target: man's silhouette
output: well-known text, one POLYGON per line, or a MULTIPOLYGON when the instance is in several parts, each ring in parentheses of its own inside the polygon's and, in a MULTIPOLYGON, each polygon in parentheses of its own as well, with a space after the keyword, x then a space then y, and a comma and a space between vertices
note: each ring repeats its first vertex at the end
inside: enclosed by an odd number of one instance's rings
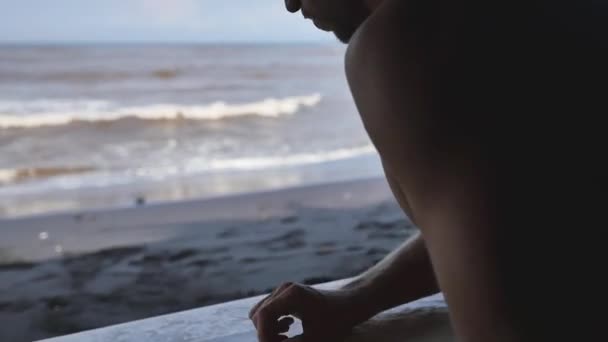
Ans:
POLYGON ((445 294, 454 329, 460 341, 580 341, 603 340, 602 314, 593 313, 594 306, 604 311, 601 278, 606 271, 606 239, 599 234, 606 227, 603 188, 606 128, 601 117, 608 115, 606 2, 563 1, 325 0, 286 0, 288 11, 300 11, 321 29, 334 31, 340 40, 349 43, 346 72, 354 98, 368 132, 382 158, 388 180, 402 208, 419 227, 422 233, 340 291, 320 291, 294 283, 284 284, 250 311, 261 342, 282 341, 293 319, 283 317, 290 314, 303 320, 305 341, 336 341, 347 335, 351 328, 383 310, 441 291, 445 294))

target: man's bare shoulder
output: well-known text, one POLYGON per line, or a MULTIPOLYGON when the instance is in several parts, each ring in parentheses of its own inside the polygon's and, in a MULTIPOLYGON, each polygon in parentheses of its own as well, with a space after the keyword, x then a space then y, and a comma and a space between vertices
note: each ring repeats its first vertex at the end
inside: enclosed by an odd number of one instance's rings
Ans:
POLYGON ((409 6, 400 1, 386 1, 359 29, 353 37, 346 55, 346 73, 352 93, 367 131, 377 148, 385 164, 398 182, 408 188, 408 197, 415 193, 429 192, 431 186, 446 189, 449 182, 462 181, 452 179, 454 174, 445 172, 448 168, 456 172, 455 160, 470 160, 472 153, 469 143, 465 141, 462 127, 467 120, 456 123, 454 118, 460 115, 461 108, 452 104, 451 88, 454 83, 453 71, 459 72, 457 63, 450 65, 442 61, 449 47, 445 45, 444 32, 448 35, 454 34, 443 29, 435 12, 429 9, 409 6))
POLYGON ((404 31, 398 15, 386 4, 380 8, 360 27, 351 40, 345 58, 346 72, 350 87, 366 128, 372 139, 381 150, 390 140, 394 142, 394 134, 402 134, 407 127, 414 129, 413 125, 405 125, 407 117, 418 111, 413 109, 420 104, 422 88, 418 84, 421 77, 419 69, 415 60, 417 58, 411 51, 407 52, 410 48, 402 35, 404 31), (395 131, 391 128, 400 128, 395 131))
POLYGON ((432 88, 433 68, 433 60, 425 47, 419 44, 419 36, 424 29, 419 18, 414 23, 408 23, 413 14, 408 13, 402 2, 386 1, 359 29, 353 37, 346 54, 346 73, 352 93, 367 131, 388 164, 395 164, 395 156, 399 156, 399 162, 408 163, 407 156, 415 158, 423 154, 421 149, 433 143, 440 131, 435 129, 441 113, 435 111, 435 105, 439 99, 432 88))

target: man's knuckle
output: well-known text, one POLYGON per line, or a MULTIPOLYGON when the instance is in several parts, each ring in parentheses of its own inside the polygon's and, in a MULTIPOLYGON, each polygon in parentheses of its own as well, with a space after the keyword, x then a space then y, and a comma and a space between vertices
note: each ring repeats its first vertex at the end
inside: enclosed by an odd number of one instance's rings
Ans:
POLYGON ((297 294, 302 294, 307 292, 305 286, 297 284, 293 284, 295 285, 291 288, 291 291, 297 294))
POLYGON ((287 298, 288 297, 294 300, 299 299, 306 296, 307 292, 305 288, 299 285, 295 285, 291 287, 286 291, 287 298))

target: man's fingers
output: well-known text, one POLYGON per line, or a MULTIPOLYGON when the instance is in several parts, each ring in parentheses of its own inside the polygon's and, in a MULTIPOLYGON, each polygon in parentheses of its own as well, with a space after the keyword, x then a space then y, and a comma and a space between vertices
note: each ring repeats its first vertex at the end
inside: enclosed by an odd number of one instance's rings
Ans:
POLYGON ((249 318, 253 320, 253 318, 259 309, 276 294, 274 293, 279 289, 277 288, 269 295, 259 302, 250 310, 249 314, 249 318))
POLYGON ((252 319, 255 315, 259 309, 265 303, 270 299, 275 296, 278 295, 287 288, 293 284, 291 283, 285 283, 280 286, 274 289, 271 294, 258 303, 250 310, 249 314, 249 318, 252 319))
POLYGON ((261 306, 270 299, 273 295, 274 294, 271 294, 269 295, 259 302, 250 310, 249 314, 249 318, 252 319, 254 319, 253 318, 261 306))
POLYGON ((253 319, 257 329, 260 342, 269 342, 271 337, 277 332, 278 321, 280 317, 289 315, 302 316, 298 314, 301 312, 304 301, 302 297, 302 289, 296 285, 292 285, 284 290, 283 292, 270 300, 258 310, 253 319))
POLYGON ((288 332, 291 326, 295 321, 292 317, 282 317, 278 322, 278 333, 284 333, 288 332))
POLYGON ((289 331, 291 326, 294 322, 294 319, 290 317, 284 317, 279 320, 273 324, 268 326, 268 328, 267 333, 271 335, 280 334, 285 333, 289 331))
POLYGON ((285 0, 286 7, 289 12, 294 13, 301 9, 302 5, 301 4, 301 0, 285 0))

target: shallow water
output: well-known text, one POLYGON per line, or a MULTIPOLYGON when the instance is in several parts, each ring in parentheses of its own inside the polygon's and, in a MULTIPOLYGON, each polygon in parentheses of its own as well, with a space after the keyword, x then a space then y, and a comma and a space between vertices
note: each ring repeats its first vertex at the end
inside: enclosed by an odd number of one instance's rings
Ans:
MULTIPOLYGON (((229 193, 268 189, 267 183, 304 184, 314 180, 308 177, 293 178, 294 170, 348 160, 365 160, 376 153, 362 126, 348 90, 343 71, 343 46, 327 44, 323 45, 236 45, 42 46, 0 47, 0 215, 4 217, 78 208, 113 206, 110 193, 118 206, 131 203, 140 197, 153 201, 206 197, 229 193), (206 179, 227 178, 231 179, 219 185, 206 179), (103 201, 95 195, 106 189, 103 201)), ((333 180, 352 179, 363 175, 346 171, 332 176, 333 180)), ((381 173, 376 165, 373 175, 381 173)))

